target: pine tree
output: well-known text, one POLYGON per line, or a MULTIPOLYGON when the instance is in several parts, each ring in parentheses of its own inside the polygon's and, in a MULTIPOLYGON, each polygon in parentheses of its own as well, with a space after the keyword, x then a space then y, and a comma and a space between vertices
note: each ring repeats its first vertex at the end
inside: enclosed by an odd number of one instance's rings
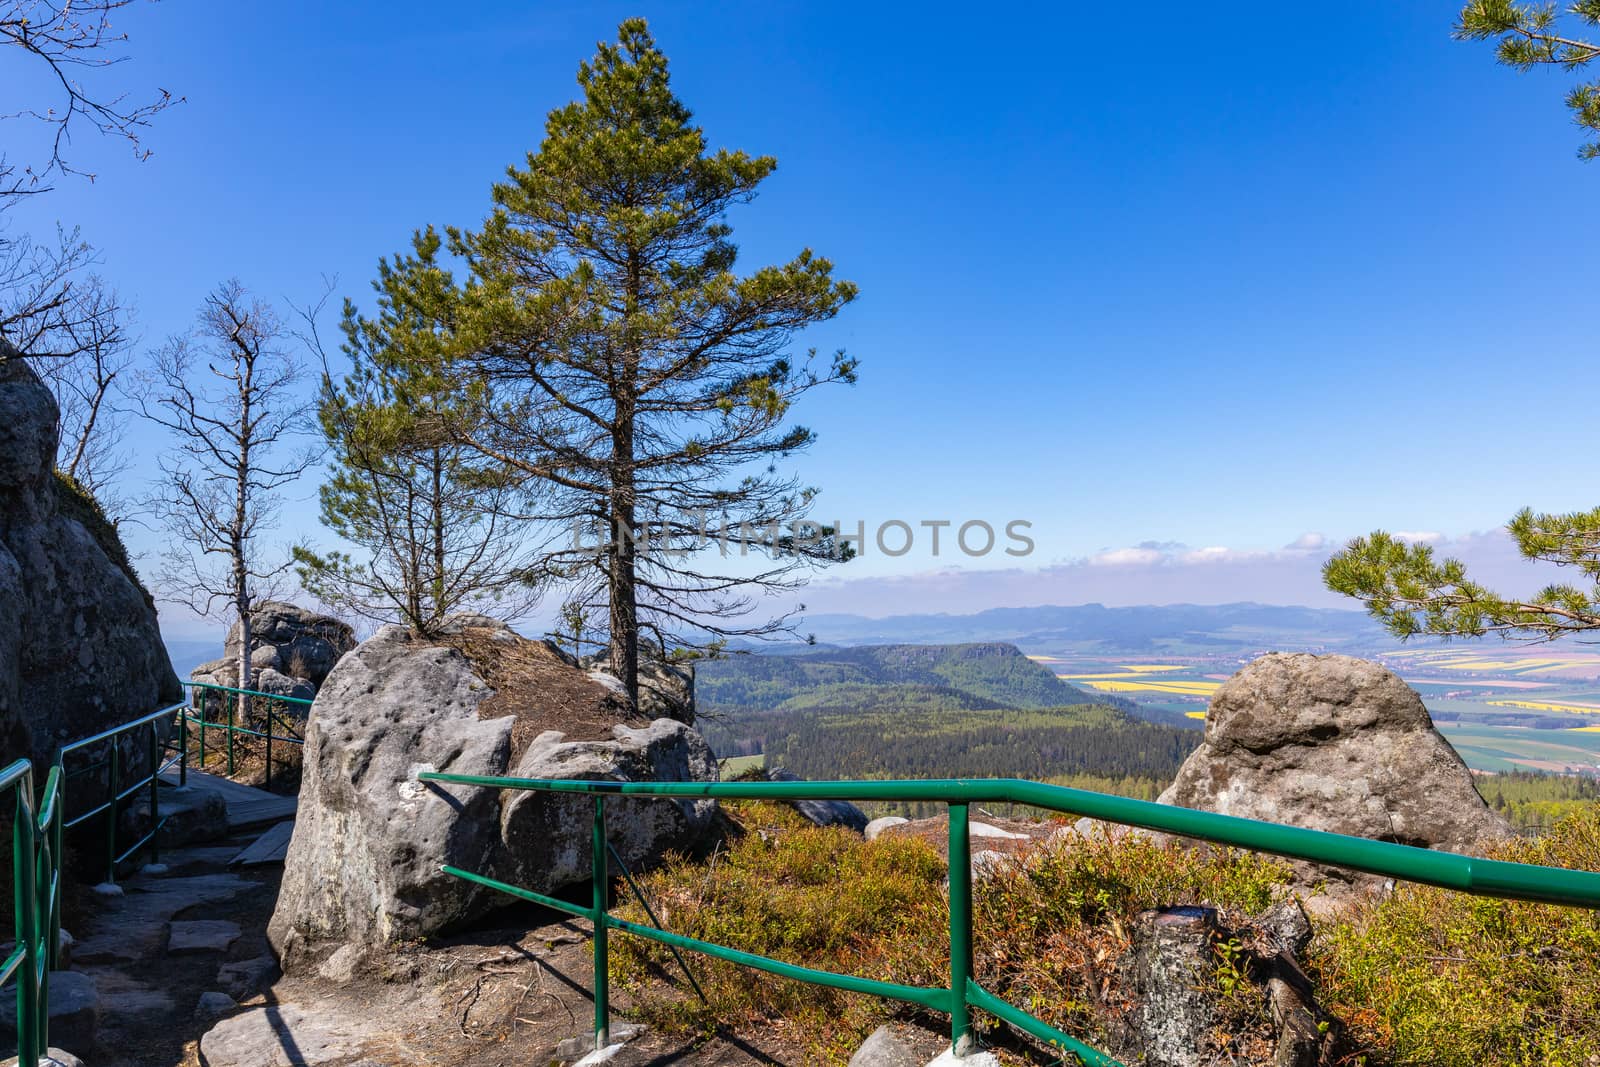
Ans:
POLYGON ((1324 565, 1323 577, 1329 589, 1357 598, 1395 635, 1405 638, 1418 634, 1477 637, 1490 633, 1548 639, 1600 629, 1600 508, 1566 514, 1536 514, 1524 508, 1507 527, 1523 558, 1573 569, 1582 577, 1580 584, 1551 584, 1527 600, 1504 597, 1469 579, 1459 559, 1436 560, 1431 545, 1407 543, 1381 530, 1352 541, 1324 565))
POLYGON ((351 371, 339 381, 324 370, 317 415, 336 467, 320 490, 322 523, 361 555, 338 550, 320 553, 303 544, 294 553, 306 591, 339 610, 376 621, 400 621, 418 633, 433 634, 447 614, 478 609, 511 621, 531 607, 537 590, 529 583, 525 532, 512 516, 527 479, 462 443, 456 433, 468 404, 469 387, 456 376, 449 354, 460 293, 450 273, 439 265, 440 237, 431 228, 414 238, 413 254, 379 262, 377 317, 365 318, 347 301, 342 324, 351 371))
POLYGON ((485 455, 545 482, 555 495, 544 514, 561 525, 590 524, 601 547, 573 539, 544 558, 549 573, 576 582, 575 598, 605 615, 611 669, 635 693, 640 638, 663 649, 704 647, 737 634, 773 633, 787 620, 747 618, 762 593, 799 583, 797 568, 839 556, 829 530, 802 523, 816 491, 777 469, 776 462, 808 447, 814 434, 787 420, 794 400, 820 384, 854 381, 857 363, 840 351, 819 368, 814 353, 795 362, 785 352, 797 331, 835 316, 858 292, 852 283, 834 279, 831 262, 806 250, 787 263, 739 275, 727 211, 749 201, 776 166, 774 158, 708 147, 706 136, 670 88, 667 61, 641 20, 633 19, 578 72, 583 98, 550 114, 540 149, 493 188, 494 210, 480 230, 451 234, 472 269, 461 316, 462 354, 484 381, 483 422, 465 435, 485 455), (722 554, 720 530, 745 530, 732 554, 760 553, 765 561, 755 573, 732 576, 722 554))
MULTIPOLYGON (((1483 40, 1498 38, 1496 53, 1499 62, 1523 72, 1538 66, 1556 66, 1568 72, 1584 68, 1600 54, 1600 46, 1559 28, 1555 3, 1516 3, 1511 0, 1474 0, 1462 8, 1454 32, 1459 40, 1483 40)), ((1592 133, 1600 133, 1600 81, 1574 85, 1565 98, 1576 124, 1592 133)), ((1577 0, 1567 9, 1577 22, 1592 28, 1600 25, 1600 0, 1577 0)), ((1588 161, 1600 155, 1600 142, 1592 141, 1581 145, 1578 157, 1588 161)))

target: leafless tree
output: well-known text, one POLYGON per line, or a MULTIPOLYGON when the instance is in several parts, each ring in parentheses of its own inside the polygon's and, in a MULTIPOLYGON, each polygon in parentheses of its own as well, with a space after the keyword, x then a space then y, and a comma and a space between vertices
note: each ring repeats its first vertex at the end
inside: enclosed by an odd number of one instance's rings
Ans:
POLYGON ((59 231, 55 244, 38 244, 27 238, 0 246, 0 330, 54 392, 61 414, 57 467, 93 494, 113 521, 123 517, 126 501, 115 491, 114 480, 128 468, 128 457, 120 445, 127 414, 120 402, 126 376, 133 362, 130 311, 104 280, 90 271, 94 252, 74 232, 59 231))
POLYGON ((270 584, 292 566, 288 552, 273 552, 262 545, 262 537, 275 523, 282 490, 315 463, 318 452, 307 444, 306 399, 295 389, 303 374, 279 315, 272 307, 251 297, 238 281, 228 281, 207 297, 193 332, 173 338, 157 352, 134 392, 139 412, 174 435, 175 447, 161 459, 162 479, 151 508, 173 538, 163 555, 158 584, 164 598, 186 604, 203 617, 237 618, 242 632, 237 672, 240 688, 253 688, 250 605, 270 592, 270 584))
POLYGON ((99 134, 125 139, 139 159, 150 155, 141 138, 152 117, 178 101, 164 88, 142 103, 131 102, 126 93, 103 92, 85 82, 85 76, 121 63, 127 58, 118 52, 127 37, 113 26, 113 18, 135 0, 0 0, 0 47, 15 47, 32 60, 32 74, 44 83, 39 94, 54 102, 22 107, 2 117, 30 119, 43 125, 43 143, 35 159, 18 162, 0 154, 0 208, 23 196, 44 191, 51 174, 77 174, 93 179, 94 175, 77 169, 67 157, 73 130, 84 126, 99 134))
POLYGON ((125 140, 141 160, 149 155, 140 138, 153 116, 177 101, 163 89, 139 104, 107 85, 95 73, 123 62, 120 47, 127 37, 112 25, 113 17, 135 0, 0 0, 0 53, 13 61, 7 63, 7 103, 16 108, 0 116, 43 128, 37 142, 7 135, 8 146, 25 141, 21 160, 0 149, 0 330, 21 357, 28 358, 53 390, 63 415, 59 467, 92 493, 114 519, 123 504, 109 488, 126 463, 118 444, 123 418, 115 398, 131 361, 127 311, 110 288, 88 271, 96 256, 76 230, 58 230, 54 243, 5 231, 5 212, 22 198, 47 191, 52 175, 75 174, 94 180, 68 158, 73 132, 84 129, 125 140))
POLYGON ((94 496, 113 519, 119 518, 122 501, 115 484, 130 466, 130 457, 122 447, 127 415, 120 402, 134 358, 126 313, 116 294, 98 276, 90 276, 75 288, 74 298, 80 309, 64 338, 71 358, 39 360, 41 375, 55 393, 61 413, 57 468, 94 496))

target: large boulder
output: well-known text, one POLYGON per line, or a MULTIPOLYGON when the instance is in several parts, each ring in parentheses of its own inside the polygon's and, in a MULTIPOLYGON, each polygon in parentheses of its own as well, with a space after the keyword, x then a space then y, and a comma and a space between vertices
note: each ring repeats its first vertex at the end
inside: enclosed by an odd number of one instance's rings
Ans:
MULTIPOLYGON (((516 777, 573 780, 715 782, 719 776, 716 758, 702 736, 683 723, 663 717, 638 728, 616 724, 611 740, 569 741, 557 730, 536 737, 513 771, 516 777)), ((591 877, 593 798, 529 791, 508 793, 502 806, 503 879, 546 893, 591 877)), ((718 805, 709 798, 662 799, 609 797, 605 803, 608 840, 631 870, 654 863, 667 851, 689 852, 701 845, 712 831, 718 805)))
POLYGON ((442 863, 482 871, 494 856, 498 838, 498 798, 492 789, 427 785, 415 779, 419 768, 478 775, 504 774, 510 758, 512 720, 479 718, 477 707, 492 693, 460 652, 415 637, 402 627, 387 626, 342 659, 318 693, 306 732, 299 807, 268 937, 287 969, 321 944, 335 942, 377 946, 426 934, 473 913, 482 892, 472 884, 440 874, 442 863))
MULTIPOLYGON (((315 694, 340 658, 356 646, 352 627, 337 619, 282 601, 259 601, 251 607, 251 664, 257 675, 253 688, 276 695, 309 697, 315 694)), ((223 658, 197 666, 190 676, 193 681, 226 686, 238 686, 238 662, 243 640, 241 625, 236 620, 226 636, 223 658)))
MULTIPOLYGON (((1462 759, 1435 728, 1419 696, 1395 674, 1378 664, 1340 655, 1270 654, 1253 661, 1218 688, 1207 713, 1204 742, 1183 764, 1173 784, 1157 799, 1162 803, 1429 848, 1468 853, 1510 834, 1510 827, 1483 802, 1462 759)), ((1353 884, 1368 884, 1368 878, 1306 866, 1308 881, 1329 874, 1353 884)))
MULTIPOLYGON (((268 936, 289 971, 346 946, 359 956, 451 928, 511 899, 440 872, 447 864, 548 893, 589 878, 593 803, 587 798, 420 782, 417 772, 430 769, 470 775, 631 780, 717 780, 716 761, 700 735, 676 720, 645 721, 561 653, 489 620, 475 619, 428 640, 397 626, 385 627, 342 659, 317 694, 308 726, 299 811, 268 936)), ((611 798, 606 807, 610 840, 631 867, 646 867, 670 850, 694 850, 712 831, 716 813, 711 800, 659 801, 611 798)))
MULTIPOLYGON (((115 530, 88 495, 53 470, 58 436, 58 410, 50 391, 4 339, 0 339, 0 752, 31 755, 38 767, 50 763, 59 745, 130 720, 181 699, 181 690, 162 643, 153 602, 130 567, 115 530)), ((122 755, 127 777, 146 769, 148 738, 130 738, 122 755)))

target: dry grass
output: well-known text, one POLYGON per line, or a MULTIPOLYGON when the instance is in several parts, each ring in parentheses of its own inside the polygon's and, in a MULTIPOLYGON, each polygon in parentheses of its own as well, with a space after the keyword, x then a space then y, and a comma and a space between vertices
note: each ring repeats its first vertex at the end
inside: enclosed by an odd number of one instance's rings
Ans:
POLYGON ((610 740, 616 724, 645 725, 648 719, 633 712, 625 700, 589 677, 544 643, 524 639, 506 640, 506 631, 493 628, 466 627, 458 634, 437 637, 438 643, 461 652, 495 692, 478 706, 479 718, 490 719, 511 715, 515 718, 512 734, 513 759, 517 758, 539 734, 550 729, 563 732, 569 741, 610 740))

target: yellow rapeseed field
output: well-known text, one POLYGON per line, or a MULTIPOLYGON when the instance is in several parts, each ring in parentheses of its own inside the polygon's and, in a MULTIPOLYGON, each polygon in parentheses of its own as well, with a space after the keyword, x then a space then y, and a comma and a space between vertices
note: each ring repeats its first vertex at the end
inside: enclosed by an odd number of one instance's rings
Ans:
POLYGON ((1091 680, 1086 683, 1091 687, 1101 691, 1114 692, 1153 692, 1193 696, 1205 696, 1215 692, 1221 683, 1213 681, 1134 681, 1112 680, 1091 680))
POLYGON ((1582 714, 1600 714, 1600 704, 1571 702, 1550 702, 1505 699, 1486 701, 1491 705, 1517 708, 1540 711, 1563 712, 1582 714))

